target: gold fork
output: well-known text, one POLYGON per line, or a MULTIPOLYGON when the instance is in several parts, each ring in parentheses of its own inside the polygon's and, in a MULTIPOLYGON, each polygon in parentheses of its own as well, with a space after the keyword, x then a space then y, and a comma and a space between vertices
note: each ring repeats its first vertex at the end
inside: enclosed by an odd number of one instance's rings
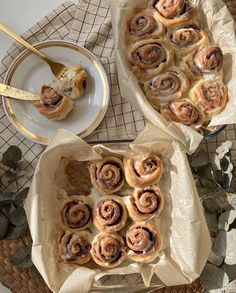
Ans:
POLYGON ((55 62, 46 57, 42 52, 38 50, 27 42, 13 31, 1 22, 0 23, 0 30, 1 30, 13 38, 22 45, 35 54, 39 57, 49 65, 53 74, 60 80, 63 79, 63 78, 65 74, 68 69, 69 68, 62 64, 61 63, 55 62))

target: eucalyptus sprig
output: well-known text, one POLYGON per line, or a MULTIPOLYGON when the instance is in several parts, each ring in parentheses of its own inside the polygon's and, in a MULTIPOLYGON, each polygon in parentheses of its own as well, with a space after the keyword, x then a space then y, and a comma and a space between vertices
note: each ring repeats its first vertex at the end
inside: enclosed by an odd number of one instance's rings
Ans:
POLYGON ((19 190, 19 185, 17 180, 26 174, 20 169, 19 164, 22 159, 22 151, 16 146, 11 146, 3 153, 0 165, 0 233, 0 240, 6 239, 13 240, 17 239, 21 238, 21 241, 24 243, 24 247, 17 249, 15 253, 11 256, 11 260, 13 264, 21 268, 30 268, 33 273, 38 277, 39 274, 33 263, 31 259, 31 252, 32 244, 25 244, 24 239, 21 237, 27 232, 28 228, 27 220, 25 212, 23 207, 23 203, 27 196, 29 189, 28 187, 19 190), (8 190, 13 182, 15 182, 17 187, 17 191, 13 192, 8 190))
POLYGON ((226 141, 217 149, 215 154, 210 157, 207 152, 202 150, 190 157, 190 163, 196 184, 205 212, 206 218, 212 239, 212 250, 202 274, 201 279, 203 283, 206 287, 208 292, 214 293, 227 292, 236 292, 236 252, 235 248, 236 236, 236 189, 235 170, 231 160, 230 150, 232 146, 232 141, 226 141))

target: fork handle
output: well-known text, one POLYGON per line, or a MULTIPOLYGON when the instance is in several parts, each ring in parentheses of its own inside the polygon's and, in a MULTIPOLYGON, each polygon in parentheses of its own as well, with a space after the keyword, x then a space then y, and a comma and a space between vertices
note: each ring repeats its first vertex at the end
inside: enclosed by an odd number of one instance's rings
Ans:
POLYGON ((47 57, 41 52, 35 48, 27 42, 21 37, 9 28, 4 24, 1 21, 0 24, 0 30, 1 30, 10 36, 22 45, 42 59, 47 62, 47 57))

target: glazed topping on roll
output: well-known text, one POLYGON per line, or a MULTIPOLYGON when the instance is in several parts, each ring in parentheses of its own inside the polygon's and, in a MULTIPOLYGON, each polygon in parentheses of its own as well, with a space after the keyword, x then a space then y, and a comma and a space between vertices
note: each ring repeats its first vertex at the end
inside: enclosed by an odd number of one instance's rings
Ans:
POLYGON ((90 255, 91 245, 90 240, 91 236, 89 232, 84 231, 80 232, 76 232, 76 233, 67 231, 63 233, 59 240, 59 250, 58 255, 60 259, 64 262, 82 264, 87 263, 90 259, 90 255))
POLYGON ((149 69, 157 67, 163 62, 165 62, 166 58, 167 57, 165 48, 164 48, 160 42, 156 41, 150 41, 152 42, 147 42, 142 44, 133 51, 132 55, 133 59, 132 60, 133 64, 143 69, 149 69))
POLYGON ((128 257, 137 262, 151 262, 157 257, 162 246, 162 238, 159 232, 154 225, 147 223, 143 222, 139 222, 130 226, 127 231, 126 238, 126 242, 129 250, 128 253, 128 257))
POLYGON ((213 70, 220 71, 221 67, 222 69, 223 61, 223 54, 221 49, 217 46, 209 46, 205 48, 196 53, 195 61, 199 68, 200 68, 204 70, 213 71, 213 70))
POLYGON ((226 87, 221 81, 207 80, 203 80, 205 81, 201 81, 194 87, 193 92, 193 99, 202 106, 205 114, 210 116, 214 114, 217 114, 222 111, 226 104, 228 99, 228 92, 226 87))
POLYGON ((177 92, 180 88, 181 82, 178 75, 174 72, 168 71, 166 72, 158 75, 152 78, 149 82, 145 84, 145 91, 151 92, 153 94, 157 96, 168 96, 173 94, 177 92))
POLYGON ((171 34, 171 40, 172 42, 180 47, 188 47, 198 42, 199 42, 202 37, 200 28, 196 27, 198 26, 193 26, 191 27, 187 27, 181 28, 177 30, 171 34))
POLYGON ((90 169, 90 174, 92 183, 94 184, 96 188, 103 192, 109 193, 110 194, 115 192, 121 188, 124 182, 123 169, 123 165, 121 161, 117 158, 115 157, 107 157, 100 161, 95 162, 91 164, 90 169))
POLYGON ((92 244, 92 255, 95 262, 102 266, 107 267, 114 267, 120 264, 124 259, 125 255, 124 242, 122 238, 122 237, 117 234, 115 234, 99 233, 95 238, 92 244))
POLYGON ((134 15, 132 19, 130 20, 129 25, 129 33, 137 36, 144 36, 148 34, 151 34, 156 28, 157 27, 157 23, 151 14, 146 10, 144 10, 134 15))
POLYGON ((180 15, 185 12, 185 8, 186 2, 185 0, 156 0, 158 1, 154 1, 155 7, 158 12, 165 18, 170 19, 174 18, 180 15))
POLYGON ((84 227, 88 224, 91 219, 91 209, 90 205, 81 200, 79 200, 73 199, 72 201, 68 200, 64 205, 61 213, 62 221, 65 226, 67 226, 72 229, 76 229, 84 227))
POLYGON ((159 188, 155 187, 146 187, 144 188, 139 188, 135 189, 134 193, 129 198, 129 202, 127 206, 131 218, 135 221, 142 221, 153 218, 153 217, 158 215, 162 209, 163 205, 163 197, 161 193, 159 188))
POLYGON ((135 187, 142 187, 151 185, 156 183, 161 178, 163 170, 163 165, 162 161, 156 154, 152 153, 150 153, 145 159, 141 160, 135 160, 126 158, 124 159, 124 163, 125 173, 126 179, 130 186, 135 187))
POLYGON ((54 106, 58 105, 58 103, 62 100, 63 96, 61 95, 55 90, 49 86, 47 85, 43 85, 41 89, 41 98, 44 105, 50 106, 54 106))
POLYGON ((167 120, 171 121, 180 122, 186 125, 192 125, 196 124, 199 120, 200 119, 200 115, 199 111, 192 103, 185 99, 181 99, 162 106, 161 113, 167 120))

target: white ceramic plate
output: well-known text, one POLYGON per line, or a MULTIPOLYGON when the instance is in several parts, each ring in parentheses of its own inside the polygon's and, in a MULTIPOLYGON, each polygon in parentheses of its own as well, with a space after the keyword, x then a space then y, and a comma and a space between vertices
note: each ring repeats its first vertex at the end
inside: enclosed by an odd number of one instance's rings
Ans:
MULTIPOLYGON (((45 41, 34 46, 39 49, 49 57, 49 58, 69 66, 80 64, 84 66, 89 76, 85 93, 82 98, 75 101, 75 106, 71 113, 64 119, 60 121, 55 121, 49 120, 40 114, 34 106, 32 102, 10 99, 3 96, 3 101, 4 109, 10 121, 14 127, 26 137, 36 142, 43 144, 48 144, 55 133, 60 128, 66 129, 82 137, 84 137, 91 133, 99 124, 102 120, 106 112, 108 106, 110 93, 108 79, 104 68, 94 55, 87 50, 72 43, 63 41, 45 41)), ((39 94, 41 89, 42 84, 47 84, 55 80, 55 78, 48 65, 28 50, 24 50, 14 61, 9 68, 4 81, 5 83, 24 90, 39 94)))

